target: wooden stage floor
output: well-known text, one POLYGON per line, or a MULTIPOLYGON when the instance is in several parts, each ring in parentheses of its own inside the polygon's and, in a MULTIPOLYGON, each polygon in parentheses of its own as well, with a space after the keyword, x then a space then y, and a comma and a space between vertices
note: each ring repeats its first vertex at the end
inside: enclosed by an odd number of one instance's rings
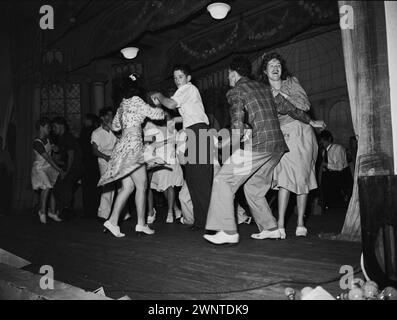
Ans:
MULTIPOLYGON (((154 236, 138 238, 133 231, 134 221, 124 222, 121 227, 122 232, 126 233, 126 238, 118 239, 102 233, 102 226, 94 219, 79 218, 62 223, 51 222, 47 225, 41 225, 36 218, 30 215, 4 216, 0 217, 0 247, 33 263, 24 269, 38 274, 41 265, 50 265, 54 268, 55 279, 90 291, 103 286, 108 297, 117 298, 127 295, 134 300, 146 299, 172 300, 190 299, 285 299, 284 292, 285 287, 290 286, 299 290, 306 286, 314 286, 318 283, 338 278, 341 265, 351 265, 358 268, 362 244, 339 241, 323 240, 318 237, 319 232, 339 232, 344 220, 343 212, 334 211, 322 216, 312 216, 307 223, 310 234, 306 239, 296 238, 294 234, 296 217, 292 216, 287 229, 287 240, 279 241, 250 239, 250 234, 257 231, 256 224, 244 225, 240 228, 241 241, 239 245, 232 247, 218 247, 205 242, 200 231, 190 231, 184 226, 176 224, 169 225, 165 224, 165 215, 160 215, 154 226, 157 232, 154 236), (288 284, 287 281, 297 281, 303 284, 288 284)), ((335 296, 340 292, 338 280, 322 286, 335 296)))

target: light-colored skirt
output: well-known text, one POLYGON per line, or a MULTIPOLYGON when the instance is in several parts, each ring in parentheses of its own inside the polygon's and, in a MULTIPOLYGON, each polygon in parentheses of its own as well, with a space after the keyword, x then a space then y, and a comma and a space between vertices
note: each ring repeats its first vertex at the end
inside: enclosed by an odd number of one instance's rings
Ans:
POLYGON ((43 165, 34 163, 32 167, 31 176, 31 181, 33 190, 41 190, 52 189, 56 182, 59 173, 49 164, 45 164, 43 165))
POLYGON ((318 150, 318 146, 315 134, 311 126, 296 120, 281 126, 282 131, 287 145, 290 151, 284 154, 279 163, 274 170, 272 188, 278 190, 279 188, 283 188, 297 194, 307 194, 311 190, 317 188, 317 184, 315 170, 315 166, 318 150))
POLYGON ((99 186, 105 185, 123 178, 129 175, 137 169, 144 165, 142 137, 142 128, 137 126, 124 129, 122 136, 117 142, 113 150, 105 172, 101 177, 97 185, 99 186))
POLYGON ((150 188, 160 192, 164 191, 170 187, 177 187, 182 186, 183 182, 183 174, 181 166, 178 164, 166 164, 166 166, 173 170, 161 169, 163 170, 158 170, 153 173, 151 181, 150 188))

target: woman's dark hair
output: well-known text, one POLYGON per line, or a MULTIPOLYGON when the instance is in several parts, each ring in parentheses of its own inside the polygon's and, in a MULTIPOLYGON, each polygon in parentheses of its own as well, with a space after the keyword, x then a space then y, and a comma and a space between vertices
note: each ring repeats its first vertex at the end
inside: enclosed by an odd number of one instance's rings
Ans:
POLYGON ((35 126, 36 130, 39 130, 41 126, 42 127, 43 127, 48 124, 50 126, 51 126, 51 122, 49 118, 44 116, 42 117, 38 120, 36 121, 35 126))
POLYGON ((52 120, 52 124, 54 124, 63 125, 66 133, 67 132, 69 131, 69 127, 67 122, 65 118, 63 117, 56 117, 52 120))
POLYGON ((121 97, 127 99, 134 97, 132 96, 137 96, 145 100, 145 91, 140 85, 140 76, 137 74, 133 73, 131 76, 127 77, 121 79, 120 85, 120 89, 121 97), (134 78, 135 80, 131 79, 134 78))
POLYGON ((252 68, 251 62, 246 57, 242 56, 238 56, 232 60, 229 66, 229 68, 230 70, 238 72, 239 75, 245 77, 250 77, 252 68))
POLYGON ((109 112, 113 113, 113 108, 111 107, 104 107, 100 109, 99 113, 99 117, 101 118, 107 115, 109 112))
POLYGON ((281 80, 286 80, 287 78, 292 76, 292 75, 288 70, 285 59, 279 54, 275 52, 270 52, 272 53, 267 54, 262 57, 262 62, 259 71, 259 79, 264 82, 264 83, 269 85, 269 81, 268 77, 264 72, 267 68, 268 63, 272 60, 276 59, 280 62, 281 66, 281 80))

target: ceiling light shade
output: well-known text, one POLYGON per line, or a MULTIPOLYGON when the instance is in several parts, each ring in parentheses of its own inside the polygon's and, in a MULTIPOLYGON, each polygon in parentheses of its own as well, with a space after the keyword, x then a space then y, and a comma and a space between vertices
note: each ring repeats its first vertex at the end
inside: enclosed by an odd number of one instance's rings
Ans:
POLYGON ((121 49, 121 52, 126 59, 132 59, 136 57, 138 53, 139 49, 140 48, 132 47, 126 47, 128 48, 121 49))
POLYGON ((207 6, 207 9, 212 17, 215 19, 221 19, 225 18, 228 13, 231 9, 230 5, 220 2, 215 2, 217 3, 213 3, 207 6))

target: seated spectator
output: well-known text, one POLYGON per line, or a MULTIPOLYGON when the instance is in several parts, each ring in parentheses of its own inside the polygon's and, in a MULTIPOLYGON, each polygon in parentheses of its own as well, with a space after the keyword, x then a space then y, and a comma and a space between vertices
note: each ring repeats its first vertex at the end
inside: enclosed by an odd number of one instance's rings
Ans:
POLYGON ((339 144, 333 143, 333 137, 330 131, 325 130, 320 133, 320 143, 323 149, 321 153, 322 158, 321 169, 321 189, 323 201, 323 208, 326 209, 332 206, 347 205, 351 196, 353 184, 353 178, 349 167, 345 148, 339 144))
POLYGON ((70 133, 66 120, 62 117, 56 117, 53 121, 53 131, 57 138, 57 145, 59 149, 60 157, 65 164, 65 175, 62 177, 58 177, 54 187, 54 193, 57 205, 63 218, 67 218, 71 216, 72 212, 72 203, 74 190, 76 185, 83 175, 83 171, 82 151, 77 139, 70 133))

